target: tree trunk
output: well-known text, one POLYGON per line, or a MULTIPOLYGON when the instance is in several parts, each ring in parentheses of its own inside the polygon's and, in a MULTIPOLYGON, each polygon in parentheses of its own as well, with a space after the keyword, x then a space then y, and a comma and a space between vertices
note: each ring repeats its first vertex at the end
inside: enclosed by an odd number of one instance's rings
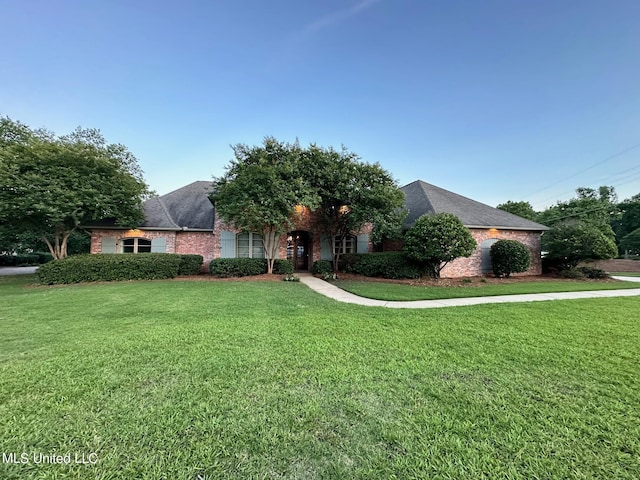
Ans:
POLYGON ((267 260, 268 274, 272 274, 275 260, 277 256, 277 252, 279 245, 281 235, 277 233, 275 228, 271 227, 263 230, 263 245, 265 252, 265 256, 267 260))
POLYGON ((56 226, 56 228, 53 239, 53 242, 48 239, 44 234, 42 238, 47 245, 51 254, 55 260, 65 258, 67 255, 67 248, 68 240, 70 236, 75 230, 75 228, 69 231, 65 231, 63 226, 56 226))

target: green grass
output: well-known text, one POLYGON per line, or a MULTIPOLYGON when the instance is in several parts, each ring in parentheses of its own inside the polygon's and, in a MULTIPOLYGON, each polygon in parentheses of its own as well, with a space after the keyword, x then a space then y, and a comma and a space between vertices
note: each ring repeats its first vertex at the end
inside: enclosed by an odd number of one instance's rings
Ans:
POLYGON ((521 294, 562 292, 635 288, 640 288, 639 283, 612 281, 555 281, 491 284, 474 283, 473 285, 461 282, 456 286, 422 286, 392 283, 351 280, 338 280, 332 283, 345 290, 363 297, 381 300, 394 301, 404 301, 442 299, 521 294))
POLYGON ((0 465, 1 479, 140 479, 255 478, 322 479, 600 478, 635 479, 640 477, 640 338, 639 297, 489 305, 431 310, 393 310, 341 304, 316 294, 300 283, 159 281, 30 288, 28 278, 0 279, 0 436, 3 452, 97 454, 96 465, 0 465))

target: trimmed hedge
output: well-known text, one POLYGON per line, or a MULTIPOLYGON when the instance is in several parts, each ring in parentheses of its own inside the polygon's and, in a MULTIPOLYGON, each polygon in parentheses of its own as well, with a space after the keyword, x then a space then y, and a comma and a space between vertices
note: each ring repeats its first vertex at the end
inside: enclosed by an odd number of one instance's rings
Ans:
POLYGON ((514 240, 499 240, 491 246, 490 251, 493 272, 496 277, 510 277, 511 273, 519 273, 524 272, 529 268, 531 261, 531 256, 528 248, 523 244, 514 240))
POLYGON ((102 281, 145 280, 173 278, 177 275, 181 260, 180 255, 174 254, 152 253, 143 253, 139 254, 87 254, 70 256, 60 260, 56 260, 43 265, 38 269, 37 274, 40 282, 44 284, 66 284, 83 282, 102 281))
POLYGON ((199 255, 191 254, 180 254, 180 263, 178 269, 178 276, 187 275, 197 275, 200 273, 203 262, 203 256, 199 255))
POLYGON ((209 267, 210 273, 214 276, 222 278, 231 277, 239 277, 264 274, 267 270, 266 259, 242 258, 219 258, 211 261, 209 267))
MULTIPOLYGON (((209 268, 211 274, 220 278, 248 276, 266 274, 268 270, 267 259, 247 258, 220 258, 210 261, 209 268)), ((287 275, 294 273, 294 267, 292 261, 277 258, 274 262, 273 274, 287 275)))
POLYGON ((23 266, 40 265, 40 256, 36 253, 32 254, 5 255, 0 255, 0 266, 23 266))
POLYGON ((402 252, 382 252, 378 253, 358 254, 346 254, 341 256, 340 263, 340 269, 348 273, 352 273, 372 277, 378 277, 392 279, 419 278, 424 274, 424 269, 418 264, 410 259, 406 253, 402 252))

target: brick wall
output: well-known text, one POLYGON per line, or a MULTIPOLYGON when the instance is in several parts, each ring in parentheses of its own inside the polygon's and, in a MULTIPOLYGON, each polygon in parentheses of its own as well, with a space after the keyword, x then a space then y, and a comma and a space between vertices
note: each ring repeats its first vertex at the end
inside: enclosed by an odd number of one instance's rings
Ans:
POLYGON ((214 236, 212 232, 197 232, 183 231, 176 233, 175 249, 175 253, 182 254, 197 254, 203 256, 203 271, 208 272, 208 266, 211 260, 216 257, 215 253, 214 236))
MULTIPOLYGON (((320 260, 321 256, 321 234, 314 230, 314 225, 317 219, 316 214, 304 208, 297 211, 292 221, 294 225, 290 231, 303 231, 309 233, 310 262, 309 267, 316 261, 320 260)), ((225 224, 220 218, 216 217, 214 228, 214 239, 213 246, 214 258, 218 258, 220 254, 220 233, 224 230, 239 233, 238 230, 225 224)), ((278 250, 278 258, 282 259, 286 259, 287 251, 287 235, 282 235, 278 250)), ((365 233, 370 234, 372 230, 372 225, 367 225, 360 233, 365 233)), ((374 249, 370 240, 368 252, 370 252, 374 249)))
POLYGON ((482 242, 491 239, 501 239, 516 240, 528 247, 531 255, 531 266, 527 271, 519 274, 511 274, 514 276, 537 275, 541 275, 541 257, 540 232, 507 230, 498 230, 497 234, 487 229, 471 229, 472 236, 476 241, 477 247, 473 254, 467 258, 458 258, 448 264, 441 272, 441 277, 446 278, 454 278, 474 276, 482 276, 482 242))
POLYGON ((121 242, 123 239, 130 238, 144 238, 150 240, 155 238, 166 237, 166 253, 176 253, 176 231, 154 231, 136 230, 135 233, 130 230, 93 230, 91 233, 91 253, 101 253, 101 241, 102 237, 111 237, 116 239, 116 252, 122 252, 121 242))

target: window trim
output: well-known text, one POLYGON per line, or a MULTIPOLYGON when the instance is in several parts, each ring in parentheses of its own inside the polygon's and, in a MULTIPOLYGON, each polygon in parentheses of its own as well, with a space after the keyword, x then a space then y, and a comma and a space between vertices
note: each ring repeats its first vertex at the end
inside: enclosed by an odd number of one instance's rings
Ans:
POLYGON ((343 254, 348 254, 357 253, 357 237, 352 235, 346 235, 341 241, 339 236, 334 237, 333 248, 333 252, 335 256, 336 253, 343 254))
POLYGON ((141 237, 129 237, 121 239, 120 252, 124 254, 150 253, 151 253, 152 249, 152 240, 147 238, 141 237), (133 240, 133 251, 129 252, 125 251, 125 247, 129 247, 125 243, 125 242, 133 240), (139 252, 139 248, 142 247, 148 247, 148 251, 139 252), (147 242, 149 242, 148 245, 140 245, 140 240, 147 242))
POLYGON ((261 234, 250 232, 241 232, 236 235, 236 258, 265 258, 263 238, 261 234), (239 244, 240 236, 248 235, 248 244, 243 246, 242 248, 248 248, 248 256, 240 255, 241 251, 240 242, 239 244), (258 247, 257 242, 260 242, 259 249, 260 252, 258 256, 255 255, 255 251, 258 247), (258 237, 260 238, 253 238, 258 237))

